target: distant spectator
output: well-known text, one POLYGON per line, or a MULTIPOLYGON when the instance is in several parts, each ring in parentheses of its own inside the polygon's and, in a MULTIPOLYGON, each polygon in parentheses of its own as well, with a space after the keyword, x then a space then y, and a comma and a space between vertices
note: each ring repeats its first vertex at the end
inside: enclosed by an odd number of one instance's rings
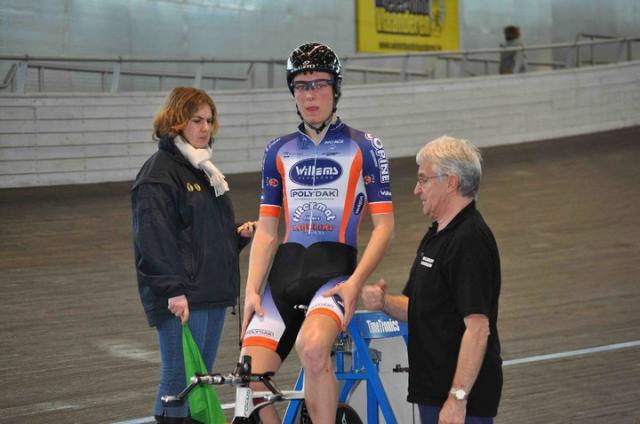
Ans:
MULTIPOLYGON (((503 51, 500 55, 499 74, 506 74, 521 73, 526 71, 526 55, 524 51, 503 51)), ((520 40, 520 30, 518 26, 509 25, 504 28, 504 32, 505 42, 499 45, 503 48, 522 47, 524 46, 520 40)))

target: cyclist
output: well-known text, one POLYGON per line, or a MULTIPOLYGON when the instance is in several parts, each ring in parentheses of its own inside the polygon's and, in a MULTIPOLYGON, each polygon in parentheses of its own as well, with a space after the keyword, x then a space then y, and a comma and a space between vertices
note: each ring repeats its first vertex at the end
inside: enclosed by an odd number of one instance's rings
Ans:
MULTIPOLYGON (((330 358, 332 344, 341 330, 345 329, 354 312, 361 288, 382 258, 392 238, 394 223, 388 160, 379 138, 347 126, 335 113, 341 94, 341 63, 330 47, 315 42, 296 47, 287 60, 287 82, 302 121, 296 132, 275 139, 268 144, 264 153, 260 215, 251 251, 244 307, 242 355, 251 355, 254 372, 277 371, 295 343, 296 349, 305 370, 305 401, 312 419, 315 424, 334 422, 337 408, 337 385, 330 358), (373 227, 371 236, 359 262, 357 258, 357 236, 359 224, 367 206, 371 212, 373 227), (278 226, 280 215, 284 215, 286 233, 282 244, 278 244, 278 226), (293 307, 299 304, 308 304, 307 316, 293 307)), ((262 422, 279 422, 275 409, 269 406, 261 411, 262 422)))

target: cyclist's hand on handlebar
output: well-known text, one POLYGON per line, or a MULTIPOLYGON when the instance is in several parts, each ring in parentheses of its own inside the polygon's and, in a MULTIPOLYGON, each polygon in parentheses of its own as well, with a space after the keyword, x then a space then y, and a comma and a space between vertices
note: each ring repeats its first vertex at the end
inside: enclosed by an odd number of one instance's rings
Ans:
POLYGON ((324 292, 323 297, 330 297, 337 294, 341 297, 344 305, 344 321, 342 330, 346 331, 349 323, 354 313, 356 308, 360 290, 357 284, 350 279, 347 280, 339 284, 333 288, 324 292))
POLYGON ((241 334, 240 338, 243 339, 247 328, 251 319, 255 313, 261 318, 264 314, 261 304, 261 295, 247 291, 245 295, 244 309, 243 316, 243 320, 241 334))
POLYGON ((184 325, 189 319, 189 308, 187 299, 185 295, 180 295, 168 299, 168 308, 172 314, 179 318, 184 325))
POLYGON ((361 297, 364 305, 367 309, 372 310, 383 310, 385 305, 384 295, 385 297, 387 282, 383 279, 379 279, 375 284, 366 286, 363 288, 361 297))

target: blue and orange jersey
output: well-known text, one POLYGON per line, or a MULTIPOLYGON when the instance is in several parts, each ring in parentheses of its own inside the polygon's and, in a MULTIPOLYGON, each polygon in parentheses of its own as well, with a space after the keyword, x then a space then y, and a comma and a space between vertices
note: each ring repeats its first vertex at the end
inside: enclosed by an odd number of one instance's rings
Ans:
POLYGON ((260 210, 260 216, 284 217, 286 226, 285 242, 295 242, 307 247, 314 243, 322 241, 334 241, 357 247, 358 228, 365 210, 369 209, 371 214, 393 214, 393 208, 390 182, 389 163, 382 142, 378 138, 350 127, 339 120, 330 126, 322 141, 317 145, 304 133, 302 123, 297 131, 271 141, 266 148, 263 161, 262 190, 260 210))

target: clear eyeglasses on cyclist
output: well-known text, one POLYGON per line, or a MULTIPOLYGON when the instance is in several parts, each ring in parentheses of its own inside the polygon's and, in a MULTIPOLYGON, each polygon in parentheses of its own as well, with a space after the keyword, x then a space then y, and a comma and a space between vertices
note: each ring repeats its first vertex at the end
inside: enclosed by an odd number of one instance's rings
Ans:
POLYGON ((291 83, 292 88, 293 86, 294 91, 299 93, 304 92, 311 90, 315 91, 316 90, 321 90, 334 85, 334 81, 326 79, 316 79, 318 80, 304 81, 295 81, 291 83))
POLYGON ((417 179, 417 184, 423 187, 429 180, 442 177, 449 176, 449 174, 437 174, 439 175, 429 176, 418 176, 417 179))

